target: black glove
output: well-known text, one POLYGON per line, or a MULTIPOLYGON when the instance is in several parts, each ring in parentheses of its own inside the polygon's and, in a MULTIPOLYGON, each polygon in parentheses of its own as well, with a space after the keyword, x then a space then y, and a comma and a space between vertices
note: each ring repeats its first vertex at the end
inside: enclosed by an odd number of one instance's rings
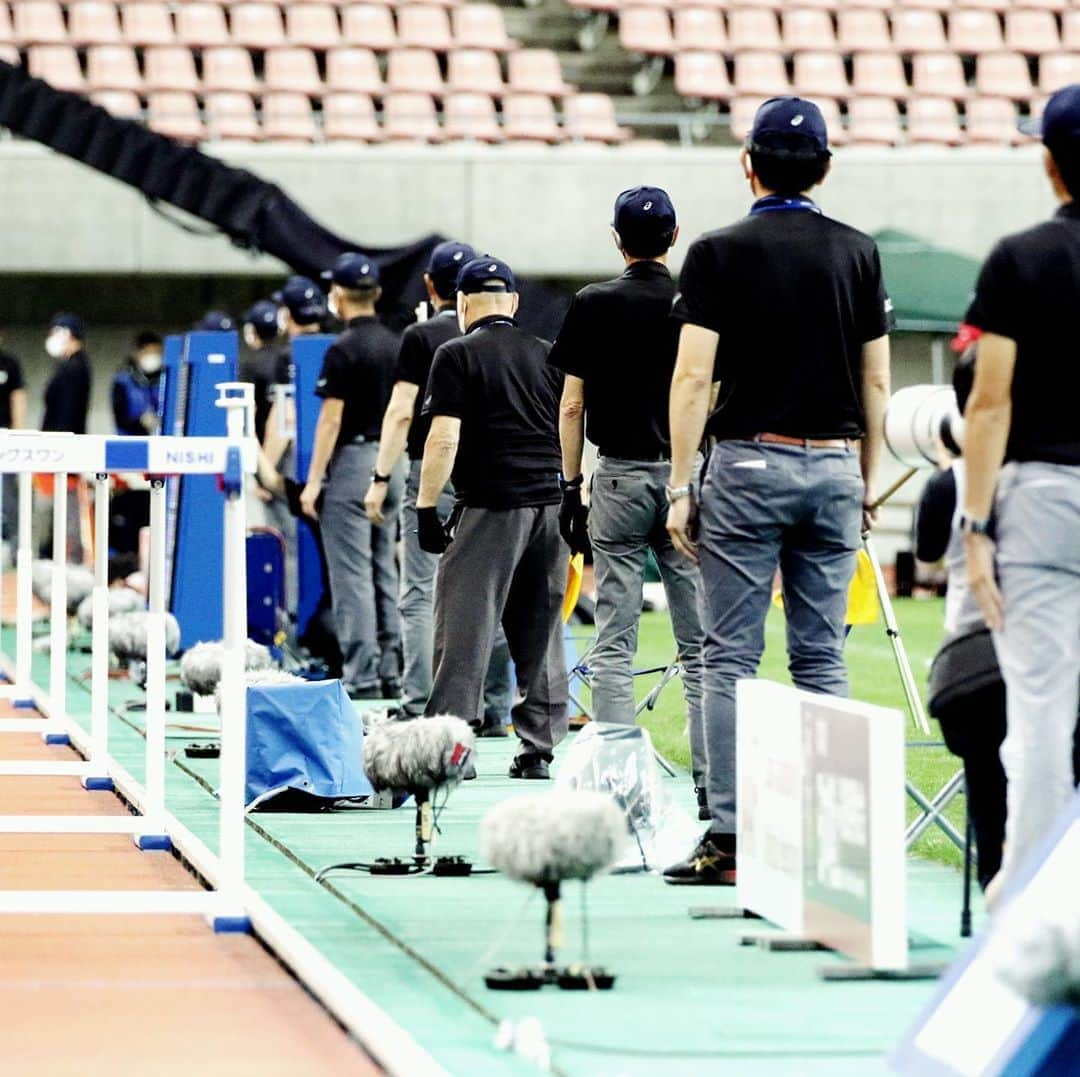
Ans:
POLYGON ((437 507, 417 508, 417 534, 419 544, 422 550, 435 554, 440 554, 446 550, 451 540, 443 523, 439 516, 437 507))
POLYGON ((588 509, 582 504, 580 479, 576 484, 565 485, 562 494, 562 500, 559 512, 559 528, 561 534, 573 553, 588 554, 591 548, 587 529, 588 509))

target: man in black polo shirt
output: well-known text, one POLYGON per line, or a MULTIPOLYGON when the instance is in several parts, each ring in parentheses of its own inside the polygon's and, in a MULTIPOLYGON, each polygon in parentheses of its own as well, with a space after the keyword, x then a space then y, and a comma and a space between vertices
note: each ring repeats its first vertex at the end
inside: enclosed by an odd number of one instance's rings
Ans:
POLYGON ((85 435, 90 395, 91 379, 90 363, 84 346, 85 332, 82 318, 72 313, 59 313, 50 320, 45 349, 56 365, 46 385, 44 397, 45 408, 41 427, 42 431, 59 431, 85 435))
POLYGON ((343 658, 343 681, 352 698, 393 698, 400 691, 400 631, 396 605, 398 581, 395 553, 397 514, 404 478, 400 470, 391 478, 384 523, 374 526, 364 513, 363 496, 377 456, 381 416, 389 396, 399 338, 378 320, 374 307, 380 295, 378 265, 367 255, 351 252, 341 255, 326 276, 331 282, 329 303, 347 327, 326 353, 315 391, 323 400, 316 429, 306 485, 300 497, 304 514, 320 520, 332 595, 334 623, 343 658))
POLYGON ((664 585, 683 671, 694 780, 704 810, 705 756, 701 733, 701 629, 696 568, 675 550, 664 527, 667 509, 665 486, 670 468, 668 398, 680 328, 670 315, 676 288, 665 262, 678 234, 675 210, 665 190, 642 185, 620 193, 615 203, 612 231, 627 268, 619 278, 586 287, 575 296, 548 361, 566 373, 560 411, 563 470, 562 534, 573 550, 584 552, 591 539, 597 584, 596 641, 590 655, 594 717, 600 722, 633 723, 635 706, 632 673, 642 601, 642 584, 649 549, 654 552, 664 585), (600 450, 587 513, 581 504, 582 459, 586 422, 588 437, 600 450))
POLYGON ((1046 105, 1041 124, 1045 169, 1060 207, 1052 220, 998 242, 983 267, 966 321, 980 329, 973 390, 965 414, 966 489, 961 520, 970 584, 988 625, 994 630, 995 648, 1006 686, 1007 734, 1000 753, 1008 781, 1008 808, 1002 876, 1007 878, 1037 846, 1074 793, 1070 750, 1077 719, 1080 646, 1080 371, 1072 352, 1080 290, 1080 96, 1080 84, 1059 90, 1046 105))
POLYGON ((889 311, 876 246, 870 238, 823 215, 807 193, 827 175, 830 159, 823 116, 813 103, 790 97, 769 100, 759 109, 741 162, 756 200, 747 219, 700 237, 689 249, 674 313, 683 324, 670 404, 672 443, 668 529, 677 548, 702 566, 705 601, 705 729, 711 826, 689 858, 664 873, 668 882, 717 885, 735 880, 735 681, 756 675, 764 643, 764 627, 775 570, 782 570, 790 671, 797 687, 814 692, 847 695, 843 648, 846 599, 862 528, 871 526, 874 480, 883 440, 882 423, 889 390, 889 311), (694 461, 703 432, 716 438, 699 494, 694 485, 694 461), (719 381, 718 407, 708 416, 711 385, 719 381), (697 538, 691 523, 698 507, 697 538))
MULTIPOLYGON (((0 428, 25 429, 27 420, 27 392, 20 360, 13 354, 0 349, 0 428)), ((3 484, 3 505, 2 534, 11 538, 17 525, 17 485, 15 475, 6 475, 0 480, 3 484)))
POLYGON ((507 264, 486 255, 465 264, 458 277, 458 314, 466 335, 441 345, 434 357, 422 410, 432 421, 425 445, 417 505, 418 537, 422 549, 443 554, 436 576, 434 682, 426 714, 452 713, 473 722, 479 718, 486 667, 499 621, 504 627, 517 675, 518 698, 511 715, 520 744, 509 774, 515 778, 545 779, 554 749, 567 732, 567 685, 561 612, 566 579, 566 551, 558 527, 560 451, 556 429, 561 377, 546 361, 550 346, 518 328, 513 318, 518 302, 514 277, 507 264), (450 522, 443 521, 436 506, 452 474, 457 503, 450 522))
POLYGON ((239 366, 239 377, 241 381, 253 383, 255 390, 255 433, 260 444, 264 443, 267 420, 272 404, 270 388, 274 383, 280 360, 281 349, 276 344, 279 334, 278 305, 270 300, 259 300, 246 310, 241 317, 242 339, 247 351, 242 357, 239 366))

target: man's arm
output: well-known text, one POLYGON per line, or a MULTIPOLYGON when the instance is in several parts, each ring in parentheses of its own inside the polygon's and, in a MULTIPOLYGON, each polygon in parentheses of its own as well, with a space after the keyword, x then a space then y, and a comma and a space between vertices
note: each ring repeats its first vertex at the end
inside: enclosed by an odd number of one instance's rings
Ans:
POLYGON ((584 443, 584 382, 581 378, 567 374, 564 379, 559 416, 559 431, 562 455, 562 472, 565 479, 572 480, 581 475, 584 443))
MULTIPOLYGON (((389 475, 405 450, 416 399, 420 388, 416 383, 400 380, 395 382, 382 422, 378 453, 374 467, 375 471, 381 475, 389 475)), ((376 523, 384 522, 382 509, 388 490, 388 483, 373 480, 368 487, 365 497, 365 510, 369 519, 376 523)))
POLYGON ((417 502, 417 509, 434 508, 450 479, 460 439, 461 419, 444 415, 434 415, 424 449, 417 502))
MULTIPOLYGON (((694 462, 704 433, 712 390, 714 365, 719 336, 715 331, 688 322, 681 330, 678 353, 669 397, 669 421, 672 443, 672 462, 669 485, 674 491, 684 488, 691 483, 694 462)), ((692 504, 690 496, 681 496, 674 499, 669 507, 667 529, 676 548, 686 557, 697 561, 696 545, 689 534, 692 504)))
MULTIPOLYGON (((270 464, 277 469, 291 440, 289 436, 283 432, 280 402, 274 398, 267 415, 264 438, 263 449, 270 464)), ((285 429, 295 429, 295 410, 290 398, 285 405, 285 429)))
POLYGON ((25 429, 27 422, 28 396, 25 387, 12 391, 10 402, 12 429, 25 429))
POLYGON ((314 519, 318 518, 315 503, 321 491, 325 473, 336 444, 341 425, 344 400, 328 397, 323 399, 315 432, 312 457, 309 467, 306 484, 301 496, 301 506, 304 514, 314 519))
MULTIPOLYGON (((1006 448, 1011 422, 1011 391, 1017 351, 1015 340, 992 333, 986 333, 979 339, 973 388, 965 411, 964 454, 966 469, 966 487, 963 515, 974 520, 987 520, 991 514, 994 494, 1006 448)), ((1003 601, 995 579, 993 544, 988 536, 968 533, 964 538, 970 584, 989 627, 999 629, 1003 622, 1003 601)))
POLYGON ((863 528, 868 531, 876 521, 878 509, 869 509, 876 498, 876 479, 884 442, 884 418, 890 392, 890 343, 887 334, 863 344, 862 400, 867 429, 866 435, 862 440, 860 452, 860 464, 865 487, 864 497, 863 528))

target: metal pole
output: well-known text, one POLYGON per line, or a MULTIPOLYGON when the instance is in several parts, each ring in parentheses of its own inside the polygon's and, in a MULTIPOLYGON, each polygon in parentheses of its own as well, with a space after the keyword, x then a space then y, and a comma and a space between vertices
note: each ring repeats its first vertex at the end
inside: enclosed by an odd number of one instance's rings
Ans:
POLYGON ((17 586, 16 643, 16 687, 22 698, 29 701, 32 691, 32 627, 33 605, 32 580, 32 475, 23 471, 18 476, 18 546, 16 558, 17 586))
POLYGON ((165 694, 166 540, 166 515, 165 480, 153 476, 150 480, 150 541, 148 582, 149 598, 147 626, 146 680, 146 806, 144 811, 149 834, 164 834, 165 802, 165 694))
POLYGON ((50 720, 54 723, 63 723, 66 719, 66 669, 67 645, 67 473, 57 473, 54 477, 53 502, 53 547, 50 625, 50 677, 49 682, 50 720))
POLYGON ((94 480, 94 573, 91 663, 91 745, 90 774, 82 783, 88 787, 109 784, 108 779, 109 607, 108 599, 109 495, 109 476, 104 473, 97 473, 94 480))

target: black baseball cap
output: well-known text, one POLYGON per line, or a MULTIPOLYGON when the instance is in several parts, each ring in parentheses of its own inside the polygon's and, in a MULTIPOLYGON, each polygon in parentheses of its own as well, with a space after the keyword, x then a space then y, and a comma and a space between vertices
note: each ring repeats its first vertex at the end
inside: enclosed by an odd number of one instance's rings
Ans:
POLYGON ((1021 122, 1018 127, 1023 133, 1039 137, 1052 153, 1056 150, 1074 153, 1080 152, 1080 84, 1071 84, 1055 92, 1047 101, 1041 117, 1033 117, 1021 122))
POLYGON ((435 246, 431 253, 426 271, 431 278, 436 291, 443 298, 451 298, 455 290, 457 277, 463 265, 476 257, 476 251, 468 244, 456 241, 446 241, 435 246))
POLYGON ((231 331, 236 328, 234 320, 228 313, 220 311, 209 311, 195 324, 194 329, 198 331, 231 331))
POLYGON ((326 298, 318 284, 309 278, 301 276, 291 276, 285 283, 280 290, 273 293, 272 298, 275 302, 285 307, 297 324, 306 325, 319 321, 327 314, 326 298))
POLYGON ((379 269, 377 263, 369 256, 359 252, 346 252, 338 256, 332 268, 323 272, 320 277, 348 289, 367 289, 377 287, 379 283, 379 269))
POLYGON ((612 226, 619 235, 623 247, 632 252, 640 247, 652 248, 667 240, 668 246, 677 223, 675 210, 668 193, 659 187, 638 186, 621 192, 615 201, 612 226))
POLYGON ((255 303, 242 314, 241 323, 253 325, 260 336, 264 337, 277 335, 277 306, 269 300, 260 300, 255 303))
POLYGON ((812 160, 830 156, 826 124, 820 109, 812 102, 793 95, 768 99, 758 109, 746 144, 751 153, 757 152, 797 160, 812 160))
POLYGON ((75 339, 85 340, 85 326, 81 317, 72 313, 62 312, 56 314, 50 319, 48 327, 50 331, 56 328, 66 328, 75 339))
POLYGON ((516 282, 512 271, 506 263, 490 255, 483 255, 467 262, 461 269, 457 277, 456 290, 464 294, 488 293, 512 293, 516 291, 516 282))

